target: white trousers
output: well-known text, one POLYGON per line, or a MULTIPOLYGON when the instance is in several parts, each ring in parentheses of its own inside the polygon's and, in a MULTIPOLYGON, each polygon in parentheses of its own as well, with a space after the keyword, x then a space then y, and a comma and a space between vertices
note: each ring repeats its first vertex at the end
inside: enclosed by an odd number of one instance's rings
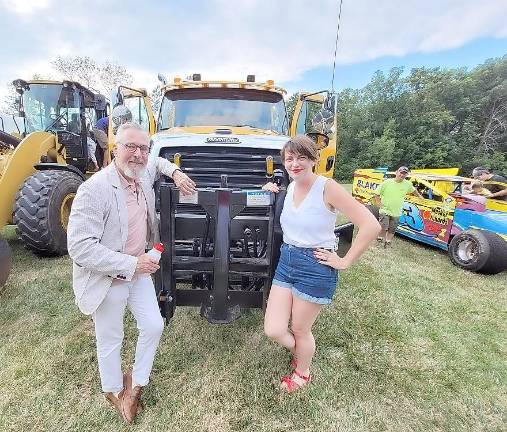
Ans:
POLYGON ((142 275, 129 282, 119 281, 114 281, 107 295, 92 316, 95 326, 98 362, 102 388, 102 392, 120 392, 123 387, 123 376, 121 368, 121 349, 124 336, 123 326, 125 306, 131 311, 136 321, 139 332, 135 355, 135 361, 132 374, 134 384, 143 386, 147 385, 152 368, 155 355, 164 326, 163 320, 160 313, 152 280, 149 275, 142 275))

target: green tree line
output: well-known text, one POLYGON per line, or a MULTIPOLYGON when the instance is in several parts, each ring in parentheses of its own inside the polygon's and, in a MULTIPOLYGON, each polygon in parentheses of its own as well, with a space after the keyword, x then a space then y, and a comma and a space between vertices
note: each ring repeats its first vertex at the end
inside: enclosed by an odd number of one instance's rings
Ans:
POLYGON ((338 94, 338 128, 339 137, 335 178, 342 180, 350 180, 355 169, 360 168, 386 167, 393 169, 403 164, 413 168, 431 168, 460 167, 462 174, 468 175, 473 167, 480 165, 507 174, 507 56, 491 60, 471 70, 464 69, 414 68, 407 75, 402 67, 392 68, 388 73, 376 72, 371 81, 363 89, 345 89, 338 94))

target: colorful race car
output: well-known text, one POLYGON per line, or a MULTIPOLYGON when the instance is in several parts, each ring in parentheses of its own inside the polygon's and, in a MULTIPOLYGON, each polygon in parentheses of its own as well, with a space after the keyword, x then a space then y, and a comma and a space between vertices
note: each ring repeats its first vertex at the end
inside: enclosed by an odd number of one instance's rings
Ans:
MULTIPOLYGON (((407 179, 411 181, 424 198, 410 195, 406 196, 397 233, 427 244, 435 246, 448 251, 451 262, 458 266, 471 271, 489 274, 495 274, 507 269, 507 202, 473 194, 467 187, 475 181, 469 178, 458 176, 458 169, 414 170, 407 179)), ((366 205, 371 205, 370 201, 376 189, 384 180, 395 175, 383 169, 361 169, 355 171, 352 192, 355 198, 366 205)), ((486 188, 496 182, 483 182, 486 188)), ((370 207, 374 211, 378 212, 378 208, 370 207)))

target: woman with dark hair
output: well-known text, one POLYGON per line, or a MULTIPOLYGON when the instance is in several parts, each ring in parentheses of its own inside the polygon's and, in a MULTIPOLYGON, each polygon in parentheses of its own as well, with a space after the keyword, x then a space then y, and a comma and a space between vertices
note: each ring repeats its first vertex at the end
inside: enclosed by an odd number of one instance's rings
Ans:
MULTIPOLYGON (((318 160, 318 151, 313 141, 305 136, 296 136, 287 142, 281 150, 282 161, 292 181, 288 187, 280 220, 283 234, 280 259, 274 276, 266 310, 264 328, 266 335, 292 352, 293 374, 282 377, 281 388, 288 392, 293 392, 311 381, 310 366, 315 350, 315 342, 311 329, 323 306, 330 303, 338 283, 338 270, 347 269, 359 258, 380 231, 380 225, 373 215, 334 180, 317 175, 312 171, 318 160), (342 258, 335 253, 335 242, 334 228, 338 210, 359 228, 358 233, 346 255, 342 258)), ((273 183, 268 183, 262 189, 277 193, 280 189, 273 183)))

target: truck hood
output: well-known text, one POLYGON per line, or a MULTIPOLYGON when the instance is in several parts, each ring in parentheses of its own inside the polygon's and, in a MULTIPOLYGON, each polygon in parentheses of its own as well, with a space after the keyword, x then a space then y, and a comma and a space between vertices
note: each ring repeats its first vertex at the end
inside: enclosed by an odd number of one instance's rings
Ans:
POLYGON ((152 136, 153 144, 151 155, 155 156, 160 154, 160 149, 167 147, 194 147, 198 146, 219 147, 236 147, 245 148, 268 149, 281 150, 284 144, 289 140, 289 136, 271 135, 252 135, 222 134, 197 134, 193 133, 175 134, 158 133, 152 136))

